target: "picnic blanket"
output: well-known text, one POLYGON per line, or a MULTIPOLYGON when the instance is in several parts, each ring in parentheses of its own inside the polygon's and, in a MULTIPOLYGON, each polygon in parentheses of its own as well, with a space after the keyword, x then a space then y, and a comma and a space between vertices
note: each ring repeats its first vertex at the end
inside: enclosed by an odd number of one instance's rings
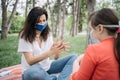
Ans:
POLYGON ((19 65, 16 65, 4 68, 0 69, 0 80, 22 80, 22 74, 21 76, 22 72, 22 68, 21 64, 17 64, 19 65))
MULTIPOLYGON (((4 68, 0 69, 0 80, 22 80, 22 66, 23 65, 20 64, 16 65, 4 68)), ((51 74, 57 76, 60 74, 58 73, 54 74, 51 74)))

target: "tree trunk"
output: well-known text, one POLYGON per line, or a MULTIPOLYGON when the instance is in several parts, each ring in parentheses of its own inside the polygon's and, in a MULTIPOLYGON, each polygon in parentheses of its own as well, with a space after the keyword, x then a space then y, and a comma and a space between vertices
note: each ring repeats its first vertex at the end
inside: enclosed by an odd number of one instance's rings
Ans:
POLYGON ((7 5, 4 4, 6 4, 6 0, 2 0, 1 4, 2 8, 2 28, 1 35, 1 39, 6 39, 7 37, 7 5))
POLYGON ((11 26, 12 22, 14 18, 14 16, 16 12, 17 5, 19 0, 16 0, 16 1, 13 8, 11 15, 7 23, 7 25, 8 29, 7 34, 11 26))
POLYGON ((76 35, 77 31, 77 0, 73 0, 73 18, 71 30, 71 35, 74 36, 76 35))
POLYGON ((77 10, 76 8, 77 12, 77 16, 76 19, 77 17, 76 26, 76 34, 75 32, 76 36, 78 32, 78 28, 80 25, 79 21, 80 23, 80 17, 81 19, 80 14, 80 0, 77 0, 76 2, 77 6, 77 10))
POLYGON ((88 16, 92 13, 94 12, 96 3, 96 0, 88 0, 87 6, 88 12, 88 16))
POLYGON ((26 4, 25 11, 25 17, 27 17, 28 9, 28 0, 26 0, 26 4))
MULTIPOLYGON (((92 13, 93 13, 95 9, 93 8, 95 8, 96 0, 88 0, 87 6, 88 12, 88 16, 92 13)), ((87 45, 92 44, 94 44, 92 42, 93 40, 90 35, 90 31, 88 27, 87 32, 87 45)))
POLYGON ((61 0, 57 0, 58 7, 57 11, 58 9, 57 20, 55 31, 55 37, 58 36, 59 36, 60 32, 59 33, 60 29, 60 24, 61 12, 61 0))
POLYGON ((35 0, 33 0, 33 7, 35 7, 35 0))
POLYGON ((83 18, 82 13, 81 6, 83 6, 81 0, 80 2, 79 10, 78 13, 79 11, 78 17, 79 21, 78 32, 81 32, 82 30, 82 26, 83 22, 82 21, 82 16, 83 18))
POLYGON ((54 21, 54 15, 52 14, 54 14, 53 10, 50 6, 50 2, 51 1, 47 0, 47 4, 49 11, 50 17, 49 15, 50 19, 49 17, 50 21, 50 24, 49 24, 52 29, 51 28, 53 35, 54 36, 55 36, 54 23, 55 19, 54 21))
POLYGON ((65 7, 66 1, 67 0, 64 0, 63 2, 62 11, 63 9, 62 13, 63 15, 62 16, 62 20, 61 33, 61 39, 63 39, 64 35, 64 25, 65 19, 64 21, 65 17, 65 13, 66 7, 65 9, 66 5, 65 7))
POLYGON ((59 9, 58 13, 59 11, 58 15, 59 13, 58 18, 58 23, 57 21, 58 27, 58 35, 60 38, 61 32, 61 28, 62 24, 61 26, 62 22, 62 20, 61 22, 62 18, 61 15, 62 17, 61 5, 61 0, 60 0, 59 7, 58 11, 59 9))
POLYGON ((16 0, 16 1, 13 8, 12 12, 7 23, 7 6, 9 5, 6 5, 6 0, 2 0, 2 4, 1 2, 2 8, 2 28, 1 39, 7 39, 7 35, 13 20, 15 14, 18 1, 19 0, 16 0))

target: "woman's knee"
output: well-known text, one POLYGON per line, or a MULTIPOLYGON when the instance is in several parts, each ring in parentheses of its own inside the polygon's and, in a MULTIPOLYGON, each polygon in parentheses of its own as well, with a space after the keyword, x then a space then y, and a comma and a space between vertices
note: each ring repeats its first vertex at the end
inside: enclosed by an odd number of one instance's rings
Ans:
POLYGON ((73 54, 69 56, 71 56, 71 59, 75 60, 78 56, 77 54, 73 54))
POLYGON ((73 54, 69 56, 71 57, 70 58, 67 64, 73 64, 73 63, 77 58, 78 57, 77 54, 73 54))
POLYGON ((23 80, 45 80, 45 77, 44 77, 40 74, 36 72, 31 73, 33 74, 28 73, 24 73, 23 76, 23 80))
POLYGON ((30 68, 25 71, 23 75, 23 79, 26 80, 45 80, 44 72, 43 69, 38 68, 40 67, 34 66, 30 68))
POLYGON ((32 79, 35 80, 45 80, 45 76, 44 76, 41 74, 37 73, 33 73, 32 75, 32 79))

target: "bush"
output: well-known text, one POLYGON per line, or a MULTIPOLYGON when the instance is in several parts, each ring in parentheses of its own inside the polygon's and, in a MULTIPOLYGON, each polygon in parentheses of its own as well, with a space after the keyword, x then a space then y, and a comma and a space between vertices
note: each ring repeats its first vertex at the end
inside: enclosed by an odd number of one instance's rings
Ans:
POLYGON ((14 19, 11 26, 9 33, 18 33, 20 31, 24 24, 25 18, 20 16, 14 16, 14 19))

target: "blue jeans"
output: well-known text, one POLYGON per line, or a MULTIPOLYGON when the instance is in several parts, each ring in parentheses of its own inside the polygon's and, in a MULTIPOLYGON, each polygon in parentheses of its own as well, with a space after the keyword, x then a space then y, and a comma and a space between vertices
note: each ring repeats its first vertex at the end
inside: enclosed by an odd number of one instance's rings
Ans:
POLYGON ((74 61, 77 57, 77 55, 70 55, 68 56, 64 58, 63 58, 53 61, 51 65, 49 70, 47 71, 46 71, 43 69, 38 65, 34 65, 30 67, 30 68, 26 70, 22 76, 22 79, 25 80, 68 80, 70 73, 71 75, 73 63, 74 61), (52 74, 56 74, 54 73, 59 73, 58 77, 52 75, 52 74))

